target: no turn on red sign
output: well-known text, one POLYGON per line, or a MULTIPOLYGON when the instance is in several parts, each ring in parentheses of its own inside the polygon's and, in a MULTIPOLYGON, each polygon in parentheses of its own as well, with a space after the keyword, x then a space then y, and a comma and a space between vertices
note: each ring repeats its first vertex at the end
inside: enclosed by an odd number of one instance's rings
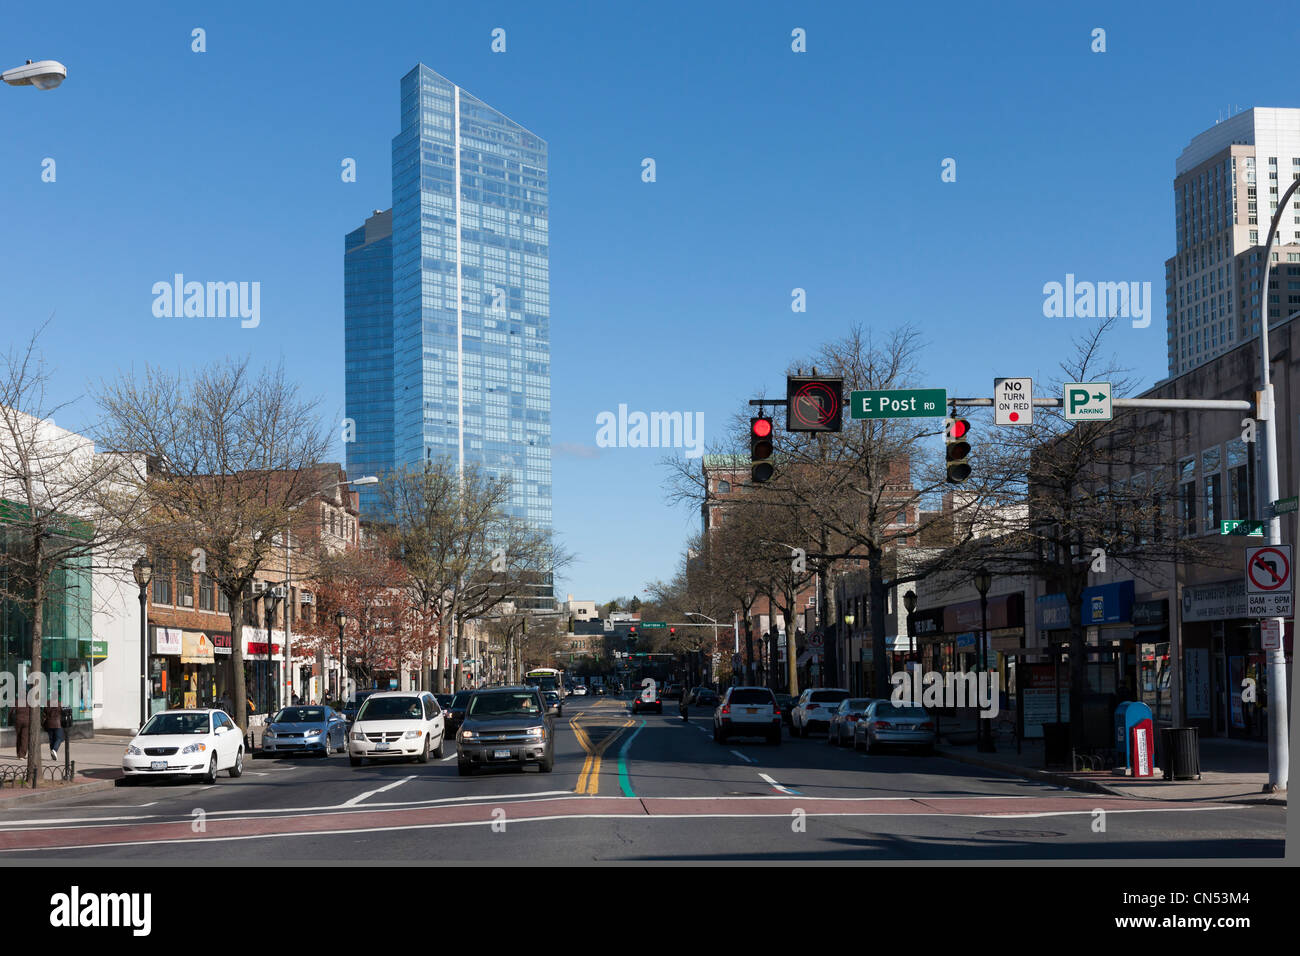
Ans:
POLYGON ((1030 425, 1033 421, 1033 387, 1031 378, 994 378, 994 404, 996 425, 1030 425))
POLYGON ((1293 586, 1291 545, 1271 545, 1246 548, 1246 587, 1248 603, 1248 615, 1252 617, 1290 617, 1293 613, 1293 586))

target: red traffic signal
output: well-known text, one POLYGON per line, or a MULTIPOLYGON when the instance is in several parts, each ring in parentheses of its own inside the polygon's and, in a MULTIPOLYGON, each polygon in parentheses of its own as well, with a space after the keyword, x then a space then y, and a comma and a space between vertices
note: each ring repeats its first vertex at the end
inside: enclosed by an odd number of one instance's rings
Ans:
POLYGON ((950 483, 963 483, 970 477, 972 470, 967 459, 972 448, 967 440, 970 430, 969 420, 957 418, 945 419, 946 465, 946 481, 950 483))
POLYGON ((770 417, 761 416, 751 418, 751 477, 754 484, 768 481, 774 473, 773 465, 766 460, 771 457, 773 450, 772 434, 773 430, 773 421, 770 417))
POLYGON ((675 634, 676 628, 672 626, 670 626, 669 631, 670 636, 676 635, 675 634))

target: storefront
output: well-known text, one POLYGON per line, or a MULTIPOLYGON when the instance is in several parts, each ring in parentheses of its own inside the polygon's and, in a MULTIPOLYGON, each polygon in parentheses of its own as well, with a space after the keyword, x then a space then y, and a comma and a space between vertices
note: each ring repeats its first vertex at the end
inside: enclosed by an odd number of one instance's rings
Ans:
MULTIPOLYGON (((269 707, 278 707, 279 703, 277 694, 281 672, 283 644, 273 639, 268 651, 267 633, 265 629, 245 626, 243 630, 245 683, 251 714, 264 714, 269 707)), ((273 638, 284 632, 273 632, 273 638)))
MULTIPOLYGON (((1114 695, 1119 700, 1137 700, 1137 650, 1132 619, 1135 588, 1133 580, 1087 587, 1082 594, 1081 620, 1085 631, 1087 683, 1091 693, 1114 695)), ((1065 658, 1068 666, 1068 646, 1070 639, 1070 617, 1068 600, 1064 592, 1040 596, 1036 601, 1036 622, 1039 633, 1046 636, 1049 649, 1065 658)), ((1069 685, 1068 673, 1062 679, 1069 685)))
MULTIPOLYGON (((1270 690, 1258 619, 1247 617, 1247 601, 1244 579, 1237 578, 1207 585, 1184 585, 1180 602, 1184 715, 1188 724, 1199 727, 1201 734, 1263 740, 1267 735, 1267 712, 1270 690), (1253 681, 1255 699, 1241 692, 1246 680, 1253 681)), ((1289 659, 1293 649, 1293 623, 1286 621, 1283 648, 1289 659)))
POLYGON ((1169 602, 1167 598, 1134 602, 1131 613, 1136 659, 1135 664, 1137 676, 1136 699, 1149 706, 1156 724, 1169 724, 1172 720, 1169 624, 1169 602))

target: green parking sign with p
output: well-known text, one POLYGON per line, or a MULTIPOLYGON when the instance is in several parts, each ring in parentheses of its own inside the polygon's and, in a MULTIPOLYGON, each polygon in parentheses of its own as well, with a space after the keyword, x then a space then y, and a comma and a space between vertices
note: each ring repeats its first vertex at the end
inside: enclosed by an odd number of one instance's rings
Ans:
POLYGON ((1073 382, 1065 384, 1062 407, 1064 419, 1070 421, 1112 421, 1113 415, 1111 384, 1107 382, 1073 382))

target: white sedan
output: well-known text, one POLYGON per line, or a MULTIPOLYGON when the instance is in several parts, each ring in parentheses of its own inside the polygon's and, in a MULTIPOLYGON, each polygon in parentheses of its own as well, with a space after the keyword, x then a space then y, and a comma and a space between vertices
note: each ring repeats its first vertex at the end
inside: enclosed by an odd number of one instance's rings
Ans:
POLYGON ((154 715, 137 733, 128 746, 123 757, 123 772, 128 781, 146 777, 179 776, 200 777, 206 783, 215 783, 219 772, 226 769, 234 779, 243 773, 244 739, 230 717, 221 710, 199 709, 195 710, 171 710, 154 715))
POLYGON ((588 694, 588 690, 586 686, 580 684, 576 685, 573 692, 574 696, 585 696, 588 694))

